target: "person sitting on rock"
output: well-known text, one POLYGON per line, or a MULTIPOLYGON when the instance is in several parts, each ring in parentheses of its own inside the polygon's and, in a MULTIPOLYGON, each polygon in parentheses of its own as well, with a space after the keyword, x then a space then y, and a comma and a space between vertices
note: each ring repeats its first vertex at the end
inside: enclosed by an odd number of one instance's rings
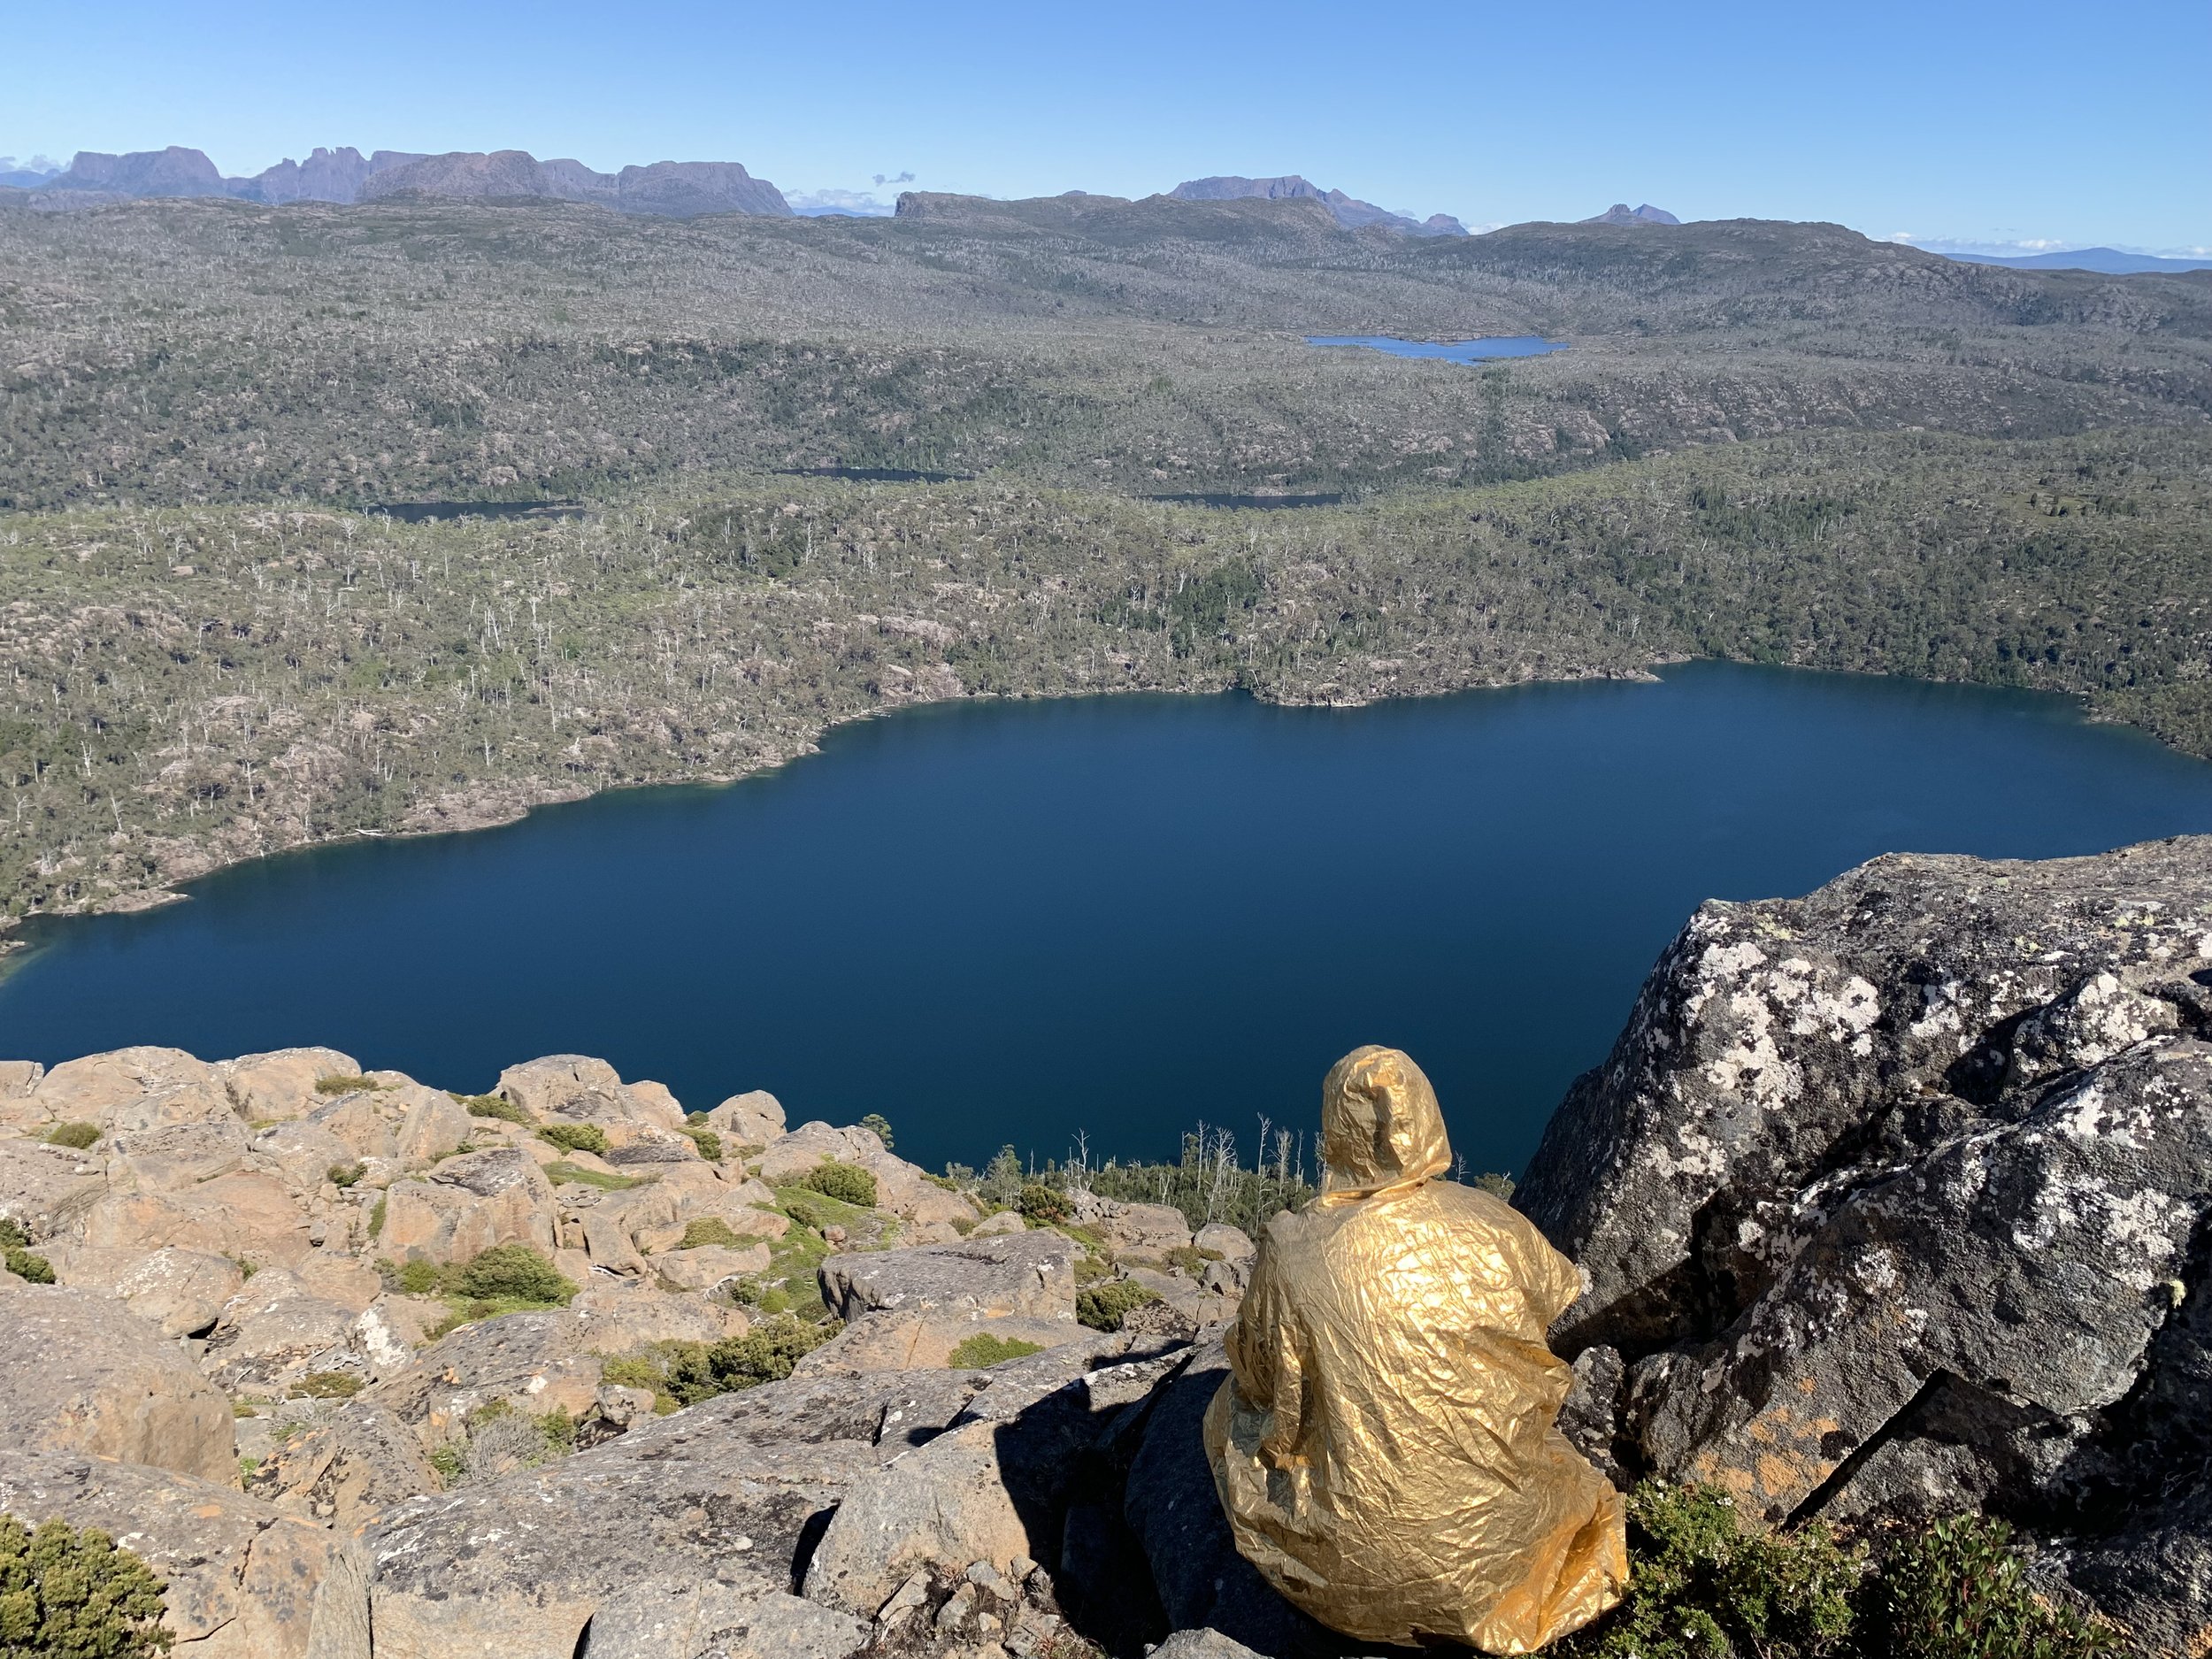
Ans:
POLYGON ((1432 1087, 1405 1053, 1367 1045, 1336 1064, 1323 1087, 1323 1190, 1302 1212, 1279 1214, 1263 1233, 1248 1294, 1226 1340, 1232 1372, 1206 1413, 1205 1443, 1238 1548, 1287 1600, 1328 1627, 1362 1640, 1404 1644, 1442 1638, 1498 1655, 1531 1653, 1591 1620, 1618 1601, 1628 1575, 1622 1498, 1555 1426, 1571 1373, 1546 1347, 1546 1330, 1579 1294, 1578 1272, 1525 1218, 1492 1194, 1442 1179, 1452 1159, 1432 1087))

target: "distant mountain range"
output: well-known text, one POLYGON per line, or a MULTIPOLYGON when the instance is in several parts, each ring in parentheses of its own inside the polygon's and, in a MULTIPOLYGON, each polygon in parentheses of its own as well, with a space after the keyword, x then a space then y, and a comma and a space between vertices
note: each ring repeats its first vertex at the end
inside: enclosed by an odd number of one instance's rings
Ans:
POLYGON ((2024 269, 2085 271, 2102 274, 2128 274, 2147 273, 2177 273, 2212 268, 2212 258, 2175 258, 2125 252, 2103 247, 2022 256, 2000 256, 1943 250, 1944 257, 1962 262, 2001 265, 2024 269))
POLYGON ((1682 222, 1674 215, 1647 203, 1632 211, 1625 204, 1617 203, 1605 212, 1580 221, 1584 223, 1632 226, 1678 226, 1682 222))
POLYGON ((525 151, 453 152, 442 155, 378 150, 365 157, 356 148, 315 149, 304 164, 288 158, 251 178, 224 178, 203 151, 173 145, 164 150, 115 155, 81 151, 61 173, 0 175, 0 183, 82 200, 219 196, 276 204, 304 200, 345 204, 414 195, 457 197, 537 198, 591 202, 618 211, 683 218, 722 211, 788 217, 792 211, 777 188, 735 163, 664 161, 602 174, 572 159, 538 160, 525 151))
POLYGON ((1274 199, 1313 199, 1324 204, 1340 226, 1352 230, 1376 224, 1415 236, 1468 235, 1465 227, 1455 218, 1439 213, 1422 220, 1385 210, 1333 189, 1324 190, 1295 174, 1259 179, 1233 176, 1216 176, 1182 182, 1168 194, 1173 199, 1187 201, 1219 201, 1250 198, 1274 199))

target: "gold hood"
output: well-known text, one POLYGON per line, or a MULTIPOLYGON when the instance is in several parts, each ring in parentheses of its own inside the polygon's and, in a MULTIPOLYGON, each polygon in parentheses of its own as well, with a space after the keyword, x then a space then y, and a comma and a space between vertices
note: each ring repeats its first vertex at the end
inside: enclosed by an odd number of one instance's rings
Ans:
POLYGON ((1371 1045, 1347 1056, 1329 1072, 1323 1100, 1324 1194, 1302 1213, 1279 1215, 1263 1233, 1248 1293, 1225 1340, 1232 1374, 1208 1410, 1204 1439, 1239 1550, 1292 1602, 1329 1627, 1363 1640, 1404 1644, 1441 1639, 1495 1654, 1528 1654, 1586 1624, 1617 1601, 1627 1576, 1622 1499, 1555 1426, 1571 1373, 1545 1346, 1546 1330, 1578 1293, 1578 1274, 1525 1218, 1491 1194, 1437 1178, 1450 1167, 1450 1149, 1432 1087, 1409 1056, 1371 1045))

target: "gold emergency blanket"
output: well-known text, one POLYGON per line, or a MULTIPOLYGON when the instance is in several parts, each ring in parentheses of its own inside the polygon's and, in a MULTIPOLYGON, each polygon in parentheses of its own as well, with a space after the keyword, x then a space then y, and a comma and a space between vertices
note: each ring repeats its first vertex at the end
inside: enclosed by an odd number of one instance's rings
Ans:
POLYGON ((1370 1045, 1340 1061, 1323 1087, 1323 1193, 1303 1213, 1280 1215, 1265 1229, 1248 1293, 1226 1342, 1233 1372, 1206 1414, 1205 1441, 1239 1550, 1291 1601, 1330 1628, 1361 1640, 1403 1644, 1439 1637, 1500 1655, 1534 1652, 1617 1602, 1628 1576, 1621 1497, 1555 1428, 1571 1371, 1546 1348, 1547 1328, 1579 1293, 1577 1271, 1525 1218, 1495 1196, 1438 1178, 1451 1164, 1445 1128, 1429 1080, 1404 1053, 1370 1045))

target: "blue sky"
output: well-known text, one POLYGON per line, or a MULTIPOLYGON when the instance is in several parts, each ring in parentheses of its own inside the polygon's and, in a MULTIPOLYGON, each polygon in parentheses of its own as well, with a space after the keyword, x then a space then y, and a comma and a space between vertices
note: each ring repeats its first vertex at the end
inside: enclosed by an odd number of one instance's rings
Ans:
POLYGON ((912 173, 917 188, 1022 196, 1074 188, 1139 196, 1203 173, 1295 172, 1394 209, 1451 212, 1474 226, 1594 213, 1616 200, 1654 203, 1683 216, 1836 219, 1872 234, 1970 242, 2199 250, 2212 243, 2212 9, 2202 0, 2070 4, 179 4, 111 0, 99 7, 23 6, 7 25, 0 155, 196 145, 227 173, 249 173, 319 143, 427 150, 513 147, 611 167, 663 158, 738 160, 791 191, 876 191, 874 176, 912 173))

